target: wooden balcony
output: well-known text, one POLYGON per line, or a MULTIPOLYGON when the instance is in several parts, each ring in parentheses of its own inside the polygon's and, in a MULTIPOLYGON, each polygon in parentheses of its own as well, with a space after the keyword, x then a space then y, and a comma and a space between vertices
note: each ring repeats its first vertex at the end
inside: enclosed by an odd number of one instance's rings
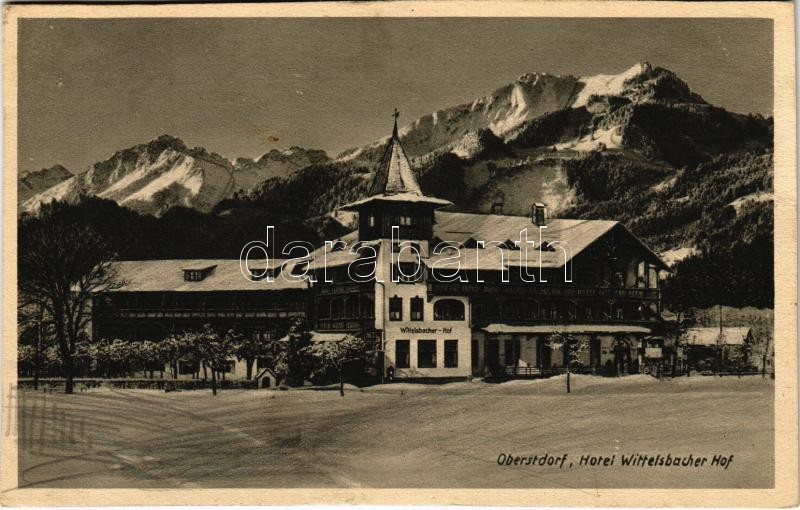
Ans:
POLYGON ((656 301, 660 300, 660 290, 651 288, 617 287, 591 287, 572 285, 549 285, 545 283, 531 283, 527 284, 511 283, 447 283, 428 281, 428 296, 449 295, 487 295, 501 297, 560 298, 575 299, 587 298, 656 301))
POLYGON ((318 283, 315 287, 320 295, 330 296, 337 295, 360 294, 365 294, 374 295, 374 282, 357 283, 353 282, 351 283, 318 283))
POLYGON ((339 319, 318 319, 316 322, 315 330, 322 331, 328 331, 357 332, 367 330, 374 329, 374 318, 343 318, 339 319))
POLYGON ((95 312, 101 318, 132 319, 266 319, 284 319, 298 316, 303 318, 306 314, 304 309, 273 309, 269 310, 259 309, 223 309, 183 308, 179 309, 167 308, 148 309, 142 308, 116 308, 104 307, 95 312))

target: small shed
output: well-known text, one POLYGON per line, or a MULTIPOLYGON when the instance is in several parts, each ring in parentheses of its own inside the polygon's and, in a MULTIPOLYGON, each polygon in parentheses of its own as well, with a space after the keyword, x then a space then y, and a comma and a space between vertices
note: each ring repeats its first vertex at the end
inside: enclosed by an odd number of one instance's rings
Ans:
POLYGON ((681 337, 681 343, 688 347, 689 362, 693 366, 701 367, 712 362, 716 365, 720 362, 724 363, 730 356, 734 349, 740 349, 744 344, 752 345, 754 341, 751 327, 695 327, 686 329, 681 337))

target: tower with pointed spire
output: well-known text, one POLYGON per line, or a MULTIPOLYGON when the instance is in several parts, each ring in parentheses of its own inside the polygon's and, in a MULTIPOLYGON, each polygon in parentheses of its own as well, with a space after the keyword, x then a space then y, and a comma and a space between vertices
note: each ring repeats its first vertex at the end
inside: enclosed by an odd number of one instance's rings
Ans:
POLYGON ((359 239, 362 241, 392 238, 392 226, 398 227, 398 239, 431 240, 435 209, 452 205, 449 201, 423 195, 400 139, 397 122, 399 114, 396 108, 393 114, 394 122, 392 135, 376 169, 369 196, 363 199, 343 206, 340 210, 357 212, 359 216, 359 239))

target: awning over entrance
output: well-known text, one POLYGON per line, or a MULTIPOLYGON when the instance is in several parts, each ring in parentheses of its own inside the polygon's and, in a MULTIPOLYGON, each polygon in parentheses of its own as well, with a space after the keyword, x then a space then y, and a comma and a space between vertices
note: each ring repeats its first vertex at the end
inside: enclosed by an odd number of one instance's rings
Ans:
POLYGON ((624 325, 590 324, 545 325, 526 325, 490 324, 482 329, 488 333, 543 334, 565 333, 582 334, 598 334, 633 333, 650 334, 652 329, 640 326, 624 325))

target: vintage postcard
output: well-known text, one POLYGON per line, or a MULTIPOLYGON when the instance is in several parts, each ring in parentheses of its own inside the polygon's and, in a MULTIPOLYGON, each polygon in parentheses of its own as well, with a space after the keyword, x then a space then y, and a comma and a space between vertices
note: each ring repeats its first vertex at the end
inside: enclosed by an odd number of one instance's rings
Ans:
POLYGON ((272 504, 342 503, 549 506, 786 506, 798 503, 797 427, 795 51, 792 3, 536 2, 501 1, 213 5, 7 5, 4 9, 3 384, 2 503, 7 505, 272 504))

